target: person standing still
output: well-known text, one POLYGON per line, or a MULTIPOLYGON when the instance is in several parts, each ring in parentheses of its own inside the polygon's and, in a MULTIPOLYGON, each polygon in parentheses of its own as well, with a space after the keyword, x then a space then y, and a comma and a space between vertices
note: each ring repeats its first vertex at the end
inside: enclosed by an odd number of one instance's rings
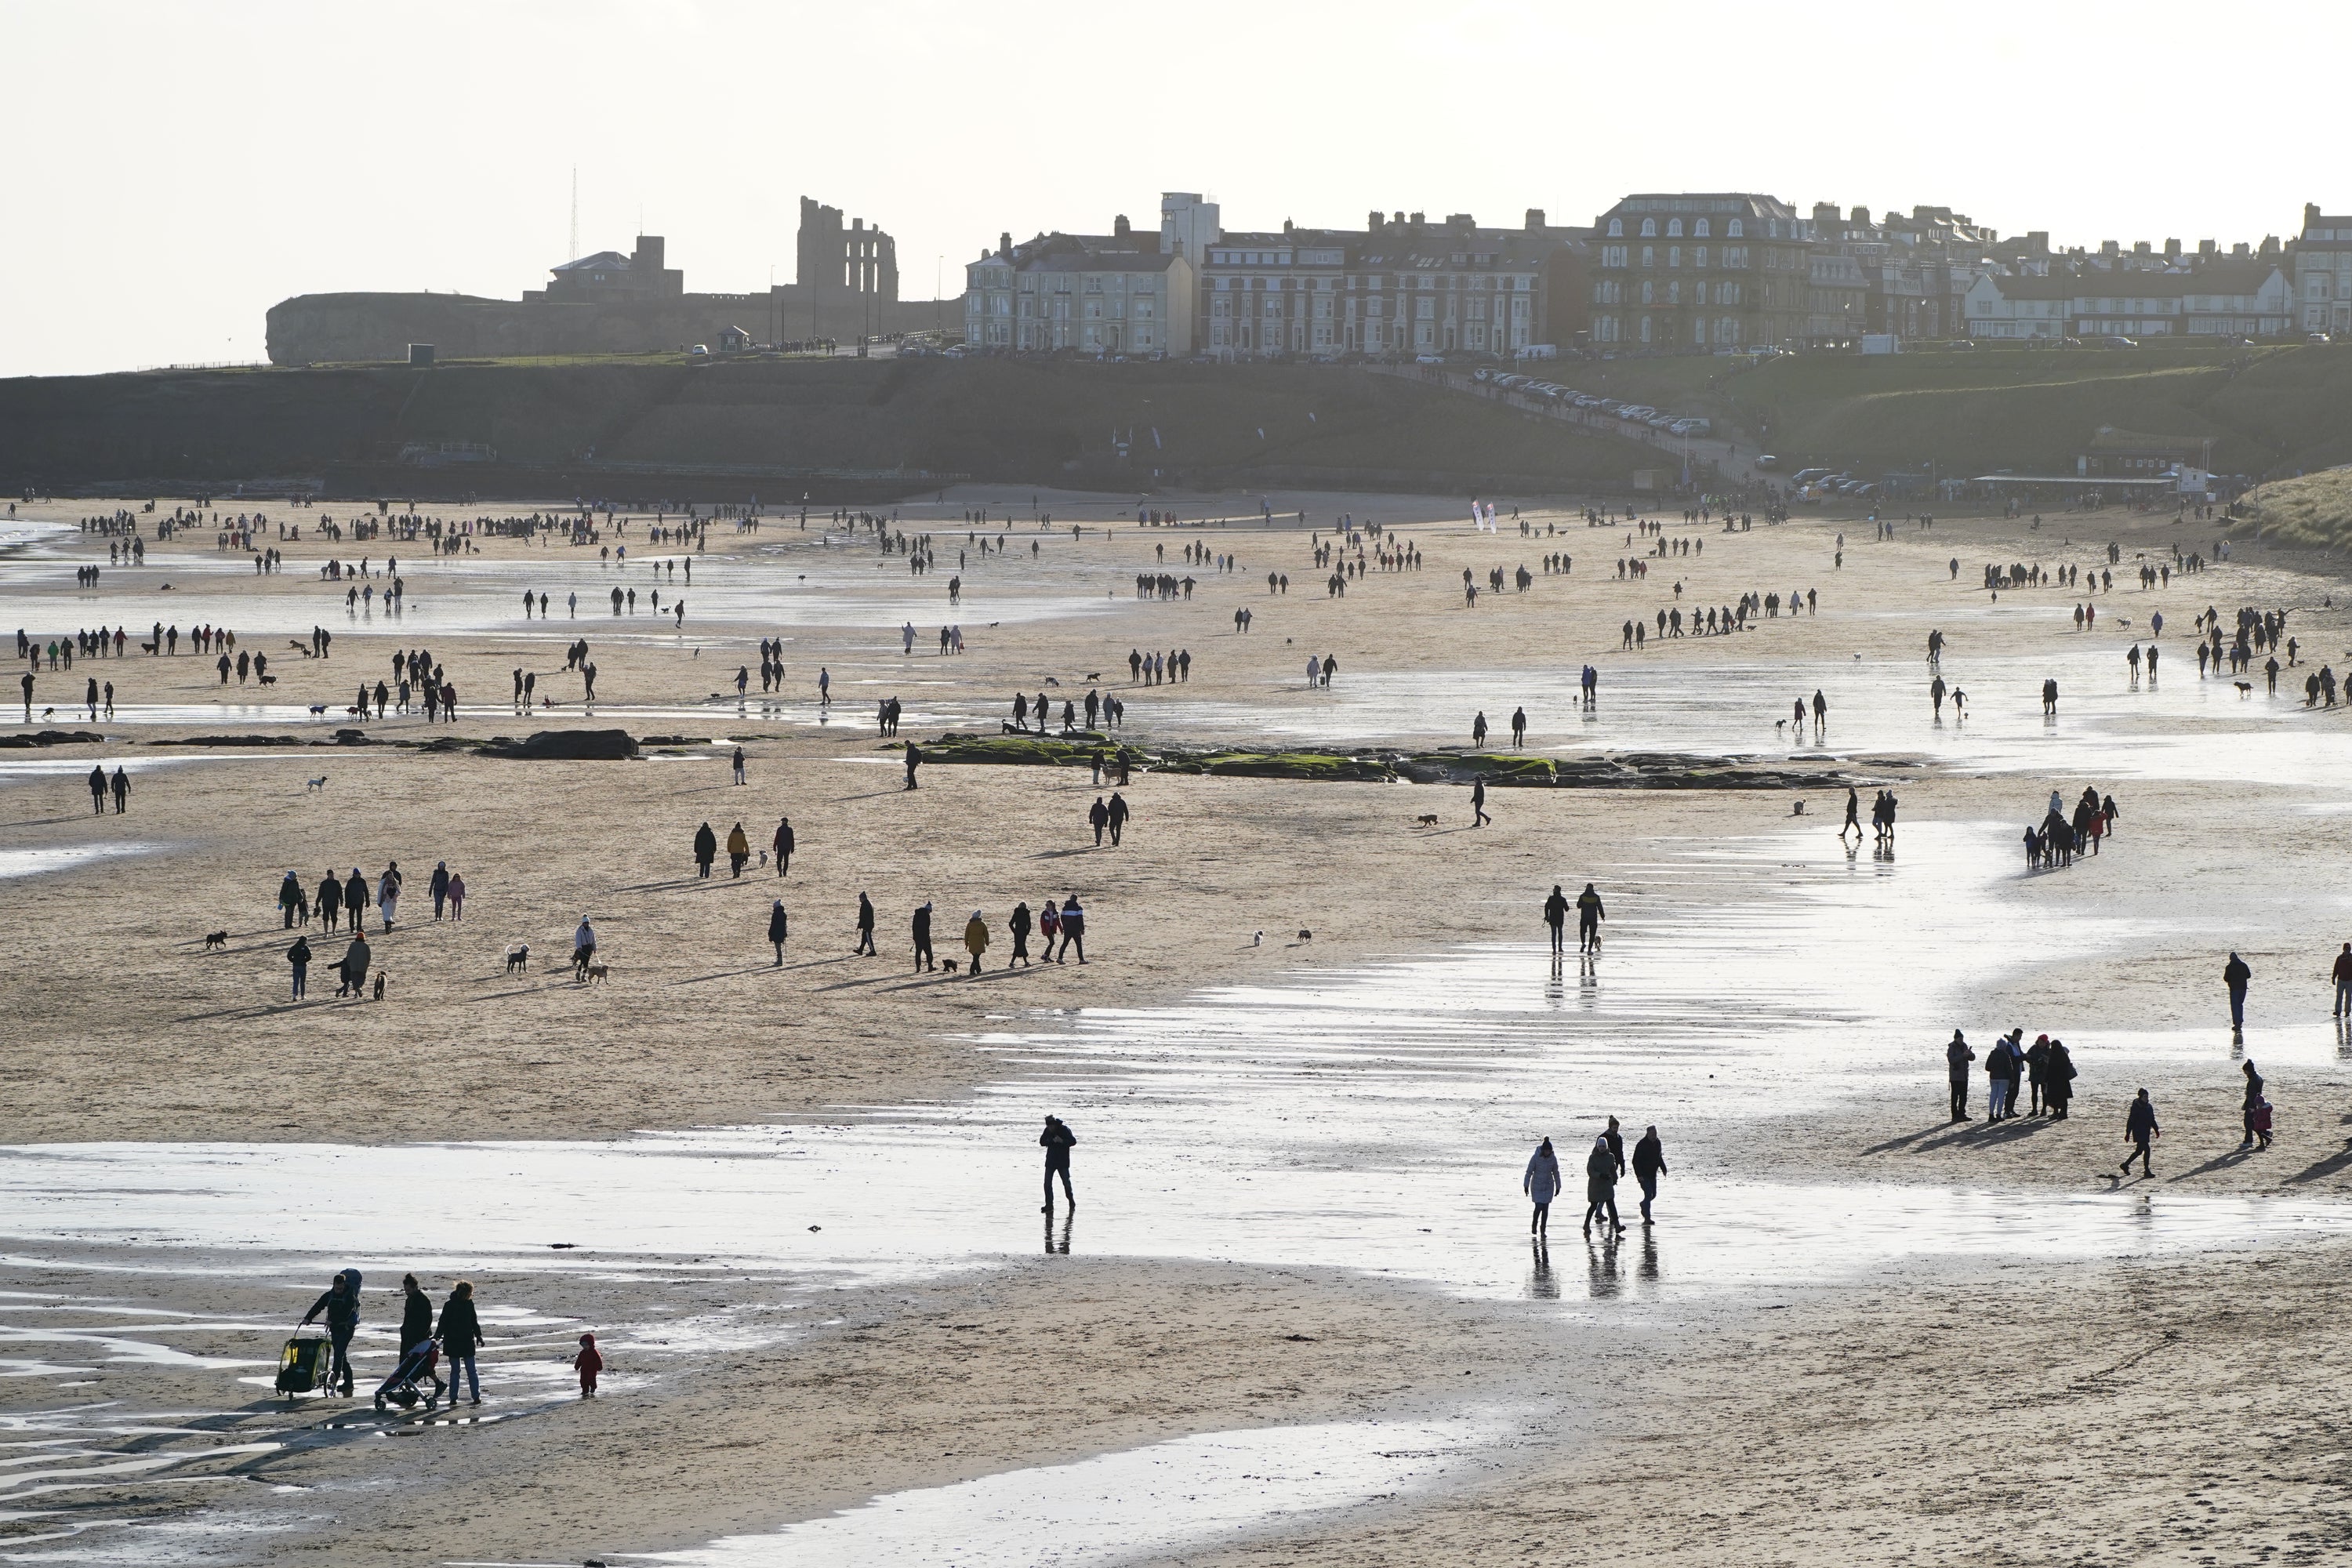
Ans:
POLYGON ((2347 942, 2335 961, 2332 973, 2335 988, 2334 1016, 2341 1018, 2352 1011, 2352 942, 2347 942))
POLYGON ((1061 956, 1056 959, 1057 963, 1065 959, 1074 945, 1076 949, 1079 964, 1087 963, 1084 952, 1085 911, 1073 891, 1061 906, 1060 916, 1061 956))
POLYGON ((1968 1096, 1971 1064, 1975 1059, 1975 1052, 1968 1045, 1961 1031, 1956 1029, 1947 1048, 1949 1091, 1949 1120, 1954 1122, 1969 1121, 1968 1096))
POLYGON ((1044 1205, 1041 1212, 1050 1215, 1054 1207, 1054 1181, 1058 1173, 1068 1205, 1074 1211, 1076 1206, 1074 1192, 1071 1185, 1071 1151, 1076 1141, 1075 1135, 1058 1117, 1047 1115, 1038 1142, 1045 1149, 1044 1205))
POLYGON ((476 1356, 486 1337, 481 1329, 473 1296, 474 1288, 470 1280, 457 1281, 444 1305, 436 1334, 448 1369, 447 1383, 452 1404, 456 1402, 461 1373, 470 1391, 470 1403, 477 1405, 482 1403, 476 1356))
POLYGON ((2257 1112, 2266 1103, 2263 1096, 2264 1079, 2252 1061, 2249 1058, 2243 1065, 2244 1088, 2242 1108, 2242 1120, 2243 1130, 2242 1148, 2250 1147, 2255 1140, 2257 1112))
POLYGON ((2251 978, 2251 970, 2237 952, 2232 951, 2222 974, 2229 994, 2233 1037, 2242 1037, 2246 991, 2251 978))

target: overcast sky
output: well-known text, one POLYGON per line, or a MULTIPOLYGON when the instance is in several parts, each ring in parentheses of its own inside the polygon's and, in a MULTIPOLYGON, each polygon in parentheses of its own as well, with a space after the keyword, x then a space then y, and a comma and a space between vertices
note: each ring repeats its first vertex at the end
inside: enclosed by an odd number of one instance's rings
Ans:
POLYGON ((436 289, 512 299, 565 257, 575 163, 582 249, 626 248, 642 218, 696 290, 739 291, 792 279, 797 196, 811 194, 896 235, 906 298, 924 298, 1000 232, 1154 224, 1161 189, 1198 189, 1221 201, 1228 227, 1360 223, 1372 206, 1516 223, 1529 205, 1584 224, 1628 190, 1757 190, 1800 205, 1948 205, 2005 233, 2046 227, 2058 244, 2291 236, 2306 200, 2352 208, 2338 76, 2352 8, 2300 3, 2225 7, 2055 0, 2026 7, 1467 0, 1195 0, 1181 5, 732 0, 351 0, 324 4, 0 0, 0 376, 262 358, 267 308, 302 291, 436 289))

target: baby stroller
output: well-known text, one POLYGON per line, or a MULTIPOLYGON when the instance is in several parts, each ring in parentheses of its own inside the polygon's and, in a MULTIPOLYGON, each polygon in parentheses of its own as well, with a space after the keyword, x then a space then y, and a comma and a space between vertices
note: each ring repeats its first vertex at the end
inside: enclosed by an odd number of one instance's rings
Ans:
POLYGON ((374 1394, 375 1409, 384 1411, 388 1400, 406 1410, 415 1405, 421 1396, 428 1408, 436 1402, 446 1386, 436 1374, 440 1350, 436 1342, 426 1339, 411 1349, 374 1394), (421 1380, 430 1380, 434 1391, 428 1395, 421 1394, 416 1384, 421 1380))
POLYGON ((289 1396, 326 1390, 331 1364, 331 1344, 324 1330, 303 1326, 285 1344, 275 1383, 277 1391, 289 1396))

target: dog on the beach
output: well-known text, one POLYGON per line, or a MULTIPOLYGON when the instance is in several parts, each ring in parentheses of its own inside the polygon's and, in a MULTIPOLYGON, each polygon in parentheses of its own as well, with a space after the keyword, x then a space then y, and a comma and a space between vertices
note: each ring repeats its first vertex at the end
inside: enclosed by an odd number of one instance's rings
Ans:
POLYGON ((942 971, 950 975, 959 973, 959 961, 950 959, 941 962, 942 971))
POLYGON ((327 775, 321 775, 306 781, 306 792, 320 792, 323 790, 327 783, 327 775))
POLYGON ((228 933, 224 930, 206 934, 204 940, 205 951, 221 949, 225 950, 228 933))
POLYGON ((322 703, 309 704, 309 711, 312 717, 323 717, 327 710, 327 705, 322 703))
POLYGON ((1437 826, 1440 819, 1436 814, 1426 814, 1419 816, 1416 820, 1416 825, 1423 826, 1437 826))
POLYGON ((373 1000, 382 1002, 384 998, 388 977, 388 971, 378 971, 373 978, 373 1000))
POLYGON ((1254 932, 1252 946, 1255 947, 1262 946, 1264 934, 1263 929, 1254 932))
POLYGON ((1311 930, 1302 929, 1297 931, 1297 939, 1303 942, 1312 940, 1311 930))
POLYGON ((2251 683, 2247 681, 2235 681, 2233 683, 2242 698, 2250 698, 2252 689, 2251 683))
POLYGON ((609 973, 609 965, 604 963, 587 964, 584 972, 586 983, 593 984, 602 984, 606 979, 609 973))
POLYGON ((530 950, 528 944, 516 944, 506 951, 506 973, 509 974, 526 970, 530 950))
POLYGON ((278 679, 276 676, 264 672, 257 677, 258 684, 264 685, 276 684, 278 679))

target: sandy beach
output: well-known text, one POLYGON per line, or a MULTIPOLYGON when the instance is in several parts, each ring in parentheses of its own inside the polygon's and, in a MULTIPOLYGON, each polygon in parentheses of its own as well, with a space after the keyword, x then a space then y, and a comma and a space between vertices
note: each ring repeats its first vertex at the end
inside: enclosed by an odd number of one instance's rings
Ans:
MULTIPOLYGON (((2214 552, 2215 526, 2109 512, 1897 523, 1807 516, 1739 531, 1643 508, 1675 550, 1621 576, 1655 541, 1556 500, 1500 500, 1499 534, 1425 497, 1276 495, 1268 529, 1254 496, 1165 498, 1224 527, 1141 528, 1120 499, 964 489, 896 509, 934 548, 931 572, 823 517, 714 521, 692 565, 641 516, 583 547, 478 537, 478 553, 320 539, 313 511, 271 576, 199 529, 114 568, 101 535, 30 529, 0 564, 0 610, 34 638, 126 623, 129 654, 41 672, 0 738, 86 729, 104 742, 0 749, 0 884, 19 910, 0 1033, 0 1419, 25 1460, 0 1487, 0 1561, 680 1562, 909 1561, 888 1520, 916 1520, 961 1563, 1097 1562, 1461 1563, 1643 1552, 1675 1563, 2320 1562, 2345 1543, 2329 1334, 2352 1231, 2352 1036, 2330 1013, 2352 710, 2304 707, 2305 666, 2352 658, 2336 568, 2254 545, 2143 593, 2136 564, 2214 552), (905 790, 899 745, 1000 730, 1016 693, 1080 702, 1095 679, 1136 748, 1468 752, 1474 715, 1539 757, 1645 754, 1812 769, 1900 796, 1894 844, 1838 838, 1843 789, 1496 787, 1475 827, 1467 787, 1135 772, 1122 843, 1095 845, 1087 769, 931 764, 905 790), (432 1416, 269 1394, 287 1327, 344 1264, 367 1272, 362 1380, 390 1370, 399 1276, 474 1279, 486 1304, 485 1404, 432 1416), (383 1000, 333 996, 345 936, 310 921, 310 997, 291 1003, 278 884, 399 864, 407 880, 394 930, 366 921, 383 1000), (2069 1120, 1949 1121, 1943 1047, 1957 1027, 1982 1056, 2011 1027, 2063 1037, 2081 1072, 2069 1120), (1670 1162, 1655 1228, 1580 1236, 1583 1157, 1609 1115, 1662 1132, 1670 1162), (2198 675, 2192 621, 2208 607, 2284 609, 2300 652, 2276 694, 2198 675), (460 693, 455 721, 344 711, 402 648, 426 648, 460 693), (2028 870, 2021 833, 2087 785, 2116 799, 2116 833, 2070 868, 2028 870), (136 646, 153 622, 228 625, 278 679, 267 689, 136 646), (1012 905, 1080 897, 1088 962, 1006 968, 1012 905), (514 761, 449 745, 562 728, 625 729, 644 745, 630 761, 514 761), (1077 1130, 1078 1215, 1037 1215, 1035 1126, 1050 1110, 1077 1130), (1592 881, 1608 904, 1601 953, 1549 959, 1541 902, 1592 881), (1814 592, 1817 604, 1727 635, 1658 637, 1656 615, 1814 592), (1530 1250, 1519 1173, 1546 1135, 1570 1173, 1547 1250, 1530 1250), (928 901, 942 959, 978 910, 992 939, 980 975, 916 970, 908 919, 928 901), (789 815, 793 863, 695 875, 696 827, 763 845, 789 815), (2108 566, 2114 590, 1980 587, 1985 562, 2108 566), (1384 526, 1339 597, 1311 552, 1343 513, 1384 526), (2144 1086, 2162 1113, 2154 1178, 2119 1177, 2125 1106, 2144 1086), (593 1328, 613 1369, 597 1402, 572 1396, 564 1356, 593 1328), (2277 1110, 2272 1147, 2239 1148, 2247 1060, 2277 1110), (406 594, 397 616, 343 602, 392 552, 406 594), (2232 1041, 2221 968, 2234 950, 2254 971, 2243 1039, 2232 1041), (1189 651, 1188 681, 1131 684, 1129 651, 1189 651), (435 920, 425 885, 436 861, 466 878, 464 921, 435 920), (129 810, 89 812, 91 765, 130 775, 129 810), (583 914, 609 977, 583 984, 567 961, 583 914), (1138 574, 1193 577, 1190 597, 1139 599, 1138 574), (593 710, 563 651, 578 637, 599 668, 593 710), (877 907, 877 956, 853 954, 858 893, 877 907), (762 699, 758 644, 781 637, 784 680, 762 699), (2161 678, 2127 672, 2161 610, 2161 678), (111 721, 78 706, 89 677, 116 683, 111 721), (1928 701, 1936 673, 1969 694, 1965 720, 1928 701), (765 935, 777 898, 792 922, 781 965, 765 935), (553 704, 516 711, 516 668, 553 704), (1252 1458, 1213 1486, 1216 1445, 1252 1458)), ((67 522, 108 507, 58 500, 17 519, 67 522)))

